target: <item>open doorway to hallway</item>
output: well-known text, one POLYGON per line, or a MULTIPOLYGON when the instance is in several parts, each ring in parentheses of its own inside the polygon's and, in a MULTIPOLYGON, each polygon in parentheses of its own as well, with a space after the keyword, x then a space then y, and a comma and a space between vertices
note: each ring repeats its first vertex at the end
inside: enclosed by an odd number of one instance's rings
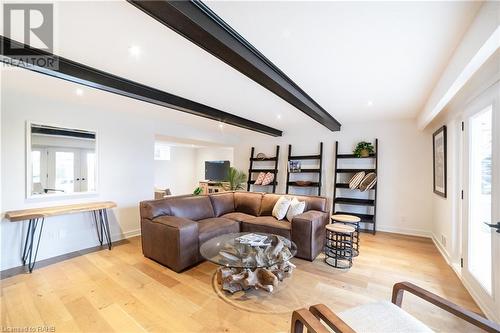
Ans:
POLYGON ((202 187, 209 181, 222 181, 225 179, 217 179, 225 176, 222 169, 233 165, 234 155, 234 148, 213 143, 159 135, 155 135, 155 153, 154 172, 155 198, 162 198, 163 196, 192 194, 198 187, 202 187), (221 165, 220 172, 215 172, 211 166, 216 166, 221 165))

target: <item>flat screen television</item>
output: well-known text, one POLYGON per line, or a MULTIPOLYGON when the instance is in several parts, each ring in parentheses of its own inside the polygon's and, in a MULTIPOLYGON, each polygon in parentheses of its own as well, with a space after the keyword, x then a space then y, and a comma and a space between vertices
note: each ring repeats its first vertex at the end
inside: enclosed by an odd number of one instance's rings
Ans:
POLYGON ((230 162, 228 161, 205 161, 205 178, 206 180, 215 181, 223 181, 227 179, 227 177, 229 170, 230 166, 230 162))

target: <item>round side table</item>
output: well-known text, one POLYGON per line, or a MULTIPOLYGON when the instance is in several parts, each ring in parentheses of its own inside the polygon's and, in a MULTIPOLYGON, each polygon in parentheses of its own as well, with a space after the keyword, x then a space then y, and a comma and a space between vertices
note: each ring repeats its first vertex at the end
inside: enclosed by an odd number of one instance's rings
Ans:
POLYGON ((359 217, 351 215, 343 214, 335 214, 331 216, 332 221, 340 223, 354 227, 355 231, 353 236, 354 238, 353 254, 355 257, 359 255, 359 242, 360 242, 359 238, 360 234, 359 230, 360 228, 359 224, 361 220, 359 217))
POLYGON ((339 223, 335 223, 326 225, 325 261, 330 266, 341 269, 347 269, 352 267, 353 249, 353 235, 355 231, 355 228, 351 226, 339 223))

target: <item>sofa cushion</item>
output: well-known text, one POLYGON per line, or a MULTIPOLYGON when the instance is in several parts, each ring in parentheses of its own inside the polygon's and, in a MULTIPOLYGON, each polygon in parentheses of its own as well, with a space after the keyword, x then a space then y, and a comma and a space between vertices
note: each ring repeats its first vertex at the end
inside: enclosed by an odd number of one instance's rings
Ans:
POLYGON ((260 216, 270 216, 272 215, 272 211, 276 203, 282 195, 274 194, 265 194, 262 199, 262 202, 260 212, 260 216))
POLYGON ((241 222, 241 232, 258 232, 274 234, 282 236, 291 239, 291 223, 287 221, 279 221, 275 218, 271 216, 262 216, 258 217, 251 219, 241 222))
POLYGON ((170 215, 186 218, 197 221, 200 220, 214 217, 214 211, 209 197, 205 196, 192 196, 188 197, 185 197, 166 199, 165 200, 169 207, 170 211, 170 215))
POLYGON ((166 215, 170 215, 170 206, 166 203, 166 199, 160 199, 158 200, 152 200, 144 201, 140 202, 140 214, 142 218, 152 219, 159 216, 166 215))
POLYGON ((234 212, 235 209, 234 204, 234 192, 225 192, 224 193, 214 194, 209 196, 213 207, 215 216, 219 217, 227 213, 234 212))
POLYGON ((205 219, 198 221, 199 239, 199 245, 201 245, 208 240, 217 236, 229 233, 235 233, 239 232, 240 227, 238 222, 233 220, 219 217, 215 218, 211 218, 205 219))
POLYGON ((233 213, 228 213, 221 216, 221 217, 226 218, 240 222, 251 219, 255 218, 256 216, 244 213, 238 212, 231 212, 233 213))
POLYGON ((262 193, 242 192, 234 192, 235 207, 235 211, 257 216, 259 215, 261 207, 262 193))
POLYGON ((294 196, 300 201, 305 201, 306 203, 305 211, 314 210, 325 212, 329 211, 328 210, 327 203, 327 198, 323 197, 315 196, 294 196))

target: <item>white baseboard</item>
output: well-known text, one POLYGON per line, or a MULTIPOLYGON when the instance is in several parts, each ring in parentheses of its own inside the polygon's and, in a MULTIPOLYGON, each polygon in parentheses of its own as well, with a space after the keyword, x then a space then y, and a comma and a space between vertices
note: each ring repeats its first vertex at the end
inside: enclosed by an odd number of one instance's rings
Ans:
POLYGON ((111 237, 112 241, 118 241, 124 239, 126 239, 137 236, 141 234, 141 229, 139 228, 137 229, 136 229, 121 233, 117 234, 116 234, 111 237))
POLYGON ((451 258, 449 254, 446 249, 438 240, 435 234, 433 233, 432 232, 431 238, 434 243, 436 247, 443 257, 447 263, 447 264, 451 266, 453 270, 454 270, 456 274, 457 272, 452 264, 451 258))
POLYGON ((487 318, 498 323, 500 323, 500 319, 496 314, 489 310, 488 305, 487 307, 476 292, 475 292, 473 287, 468 283, 466 279, 463 278, 462 274, 457 274, 460 280, 473 299, 484 314, 487 318))
POLYGON ((496 314, 491 312, 474 290, 473 288, 462 275, 461 267, 458 265, 453 263, 449 254, 447 251, 437 239, 437 238, 432 232, 432 239, 435 245, 442 256, 455 273, 464 286, 478 306, 488 319, 498 322, 500 322, 500 318, 497 318, 496 314))
POLYGON ((377 225, 377 231, 393 233, 401 234, 406 235, 422 237, 431 238, 431 233, 428 231, 419 229, 405 228, 391 226, 377 225))

